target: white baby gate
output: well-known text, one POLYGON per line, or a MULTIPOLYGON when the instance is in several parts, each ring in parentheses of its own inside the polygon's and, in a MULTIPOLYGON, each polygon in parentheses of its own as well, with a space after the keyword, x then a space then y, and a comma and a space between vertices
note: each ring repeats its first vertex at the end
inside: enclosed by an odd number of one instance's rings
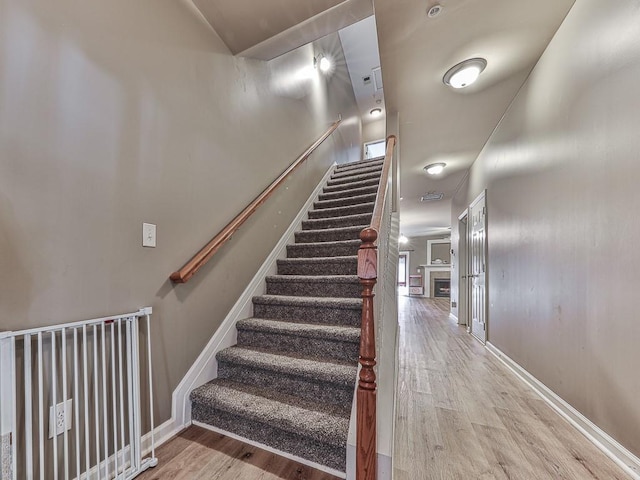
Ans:
POLYGON ((42 328, 0 333, 0 480, 105 479, 130 480, 158 462, 155 456, 150 325, 151 307, 132 313, 42 328), (146 352, 147 366, 143 368, 140 359, 146 352), (143 459, 145 446, 151 455, 143 459), (151 432, 143 438, 142 430, 151 432))

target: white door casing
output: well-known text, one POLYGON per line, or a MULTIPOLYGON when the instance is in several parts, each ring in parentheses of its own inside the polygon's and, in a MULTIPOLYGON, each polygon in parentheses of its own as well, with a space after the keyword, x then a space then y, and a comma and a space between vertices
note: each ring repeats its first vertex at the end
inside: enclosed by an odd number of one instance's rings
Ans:
POLYGON ((470 286, 470 301, 471 333, 484 344, 487 340, 487 326, 486 301, 487 297, 486 282, 486 254, 487 250, 486 237, 486 202, 484 191, 469 207, 468 228, 469 265, 468 282, 470 286))

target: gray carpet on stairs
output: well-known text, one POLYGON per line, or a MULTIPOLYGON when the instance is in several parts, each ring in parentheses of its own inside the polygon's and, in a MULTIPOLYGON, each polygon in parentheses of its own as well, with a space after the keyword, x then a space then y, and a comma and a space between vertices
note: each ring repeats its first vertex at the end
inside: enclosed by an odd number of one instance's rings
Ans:
POLYGON ((370 223, 383 159, 366 161, 337 166, 302 225, 302 230, 295 233, 295 243, 287 246, 287 258, 277 261, 277 275, 266 277, 266 294, 253 298, 253 317, 237 322, 237 345, 218 352, 218 378, 191 392, 193 419, 343 472, 346 468, 346 446, 351 408, 356 379, 362 305, 360 284, 356 274, 360 231, 370 223))

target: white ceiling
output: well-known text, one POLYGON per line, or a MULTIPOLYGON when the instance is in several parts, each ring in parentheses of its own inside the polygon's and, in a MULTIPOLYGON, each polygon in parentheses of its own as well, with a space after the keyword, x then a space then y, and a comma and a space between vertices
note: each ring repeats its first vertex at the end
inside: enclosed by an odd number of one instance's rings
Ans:
POLYGON ((443 12, 435 18, 427 18, 427 10, 437 2, 421 0, 375 0, 375 9, 387 110, 399 114, 400 176, 400 192, 403 199, 400 204, 401 230, 406 235, 430 234, 449 226, 451 222, 451 198, 473 162, 572 5, 574 0, 440 0, 443 12), (443 84, 442 77, 451 66, 471 57, 484 57, 488 64, 477 83, 463 90, 454 90, 443 84), (429 177, 423 170, 424 165, 444 161, 447 165, 444 172, 436 177, 429 177), (420 203, 420 196, 430 191, 444 192, 444 199, 438 202, 420 203))
POLYGON ((192 0, 234 54, 267 60, 331 33, 339 32, 354 91, 364 122, 371 120, 368 113, 376 104, 372 85, 366 86, 361 81, 380 61, 384 83, 385 114, 398 114, 399 122, 401 217, 401 231, 407 235, 424 235, 443 231, 451 224, 451 199, 470 167, 571 7, 575 0, 441 0, 442 13, 434 18, 427 18, 428 9, 437 4, 436 0, 375 0, 375 26, 373 18, 373 0, 321 0, 310 2, 294 0, 192 0), (462 90, 454 90, 443 84, 442 77, 451 66, 471 57, 484 57, 488 66, 475 84, 462 90), (448 165, 442 174, 430 178, 423 170, 424 165, 442 161, 448 165), (422 203, 419 197, 431 191, 444 193, 443 201, 422 203))

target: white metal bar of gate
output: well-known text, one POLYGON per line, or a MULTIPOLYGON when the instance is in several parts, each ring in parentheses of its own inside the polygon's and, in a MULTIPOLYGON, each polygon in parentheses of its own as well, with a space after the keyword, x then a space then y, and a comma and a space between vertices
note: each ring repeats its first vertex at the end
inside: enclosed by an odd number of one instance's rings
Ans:
POLYGON ((151 308, 145 308, 133 313, 14 332, 0 332, 0 480, 35 479, 93 480, 98 479, 131 480, 145 470, 156 465, 154 434, 151 341, 151 308), (150 428, 150 457, 142 458, 143 409, 150 428), (146 363, 148 383, 141 385, 141 369, 145 367, 146 363), (145 363, 140 357, 140 347, 146 348, 148 357, 145 363), (141 331, 146 332, 146 342, 142 341, 141 331), (145 396, 149 403, 142 406, 145 396))

